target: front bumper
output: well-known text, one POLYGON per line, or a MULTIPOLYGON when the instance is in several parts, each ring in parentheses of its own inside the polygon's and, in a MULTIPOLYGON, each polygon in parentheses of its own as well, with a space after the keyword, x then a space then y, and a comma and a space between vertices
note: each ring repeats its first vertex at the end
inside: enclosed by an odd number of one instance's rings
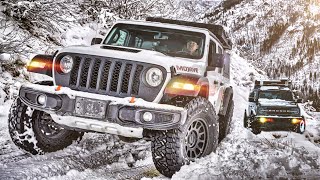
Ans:
POLYGON ((186 109, 170 105, 159 104, 145 101, 141 99, 136 98, 134 103, 130 103, 131 98, 120 98, 72 90, 66 87, 63 87, 58 90, 56 86, 49 86, 30 84, 26 84, 21 87, 19 93, 19 97, 23 103, 32 108, 49 113, 55 122, 73 129, 77 129, 114 134, 129 137, 143 138, 143 129, 160 130, 165 130, 177 128, 182 124, 186 118, 186 109), (86 109, 92 109, 93 105, 90 102, 96 102, 103 105, 99 106, 99 112, 89 114, 79 111, 79 105, 83 100, 90 103, 83 107, 86 109), (152 113, 152 119, 148 121, 144 120, 143 114, 147 112, 152 113), (42 106, 37 100, 40 95, 46 96, 45 102, 42 106))
POLYGON ((297 127, 298 125, 299 127, 299 123, 292 123, 292 119, 304 119, 301 117, 296 117, 294 116, 290 117, 272 116, 256 116, 253 121, 252 124, 255 128, 265 131, 295 131, 297 127), (263 123, 262 123, 258 120, 261 118, 271 119, 273 121, 267 121, 263 123))

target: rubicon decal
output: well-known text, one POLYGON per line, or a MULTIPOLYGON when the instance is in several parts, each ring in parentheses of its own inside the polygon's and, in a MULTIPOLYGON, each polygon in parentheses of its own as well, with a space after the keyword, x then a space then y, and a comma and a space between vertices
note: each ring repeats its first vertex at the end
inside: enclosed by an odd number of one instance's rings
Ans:
POLYGON ((198 68, 192 67, 182 66, 178 66, 177 64, 176 69, 180 71, 193 72, 198 73, 198 68))

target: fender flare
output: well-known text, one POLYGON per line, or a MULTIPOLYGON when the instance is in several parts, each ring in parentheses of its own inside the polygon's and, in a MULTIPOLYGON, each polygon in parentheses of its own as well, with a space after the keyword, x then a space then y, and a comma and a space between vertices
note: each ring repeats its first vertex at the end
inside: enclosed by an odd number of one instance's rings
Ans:
POLYGON ((230 86, 226 88, 223 95, 223 101, 220 107, 219 115, 225 116, 227 112, 227 111, 230 101, 233 97, 233 90, 232 86, 230 86))
POLYGON ((191 74, 179 74, 175 76, 171 78, 171 79, 166 86, 164 92, 164 97, 170 99, 177 96, 184 96, 195 97, 200 96, 206 98, 208 98, 209 92, 209 82, 207 78, 202 76, 191 74), (193 89, 195 90, 190 90, 178 89, 172 88, 173 83, 175 83, 176 82, 180 82, 182 83, 196 85, 194 86, 198 88, 193 89))

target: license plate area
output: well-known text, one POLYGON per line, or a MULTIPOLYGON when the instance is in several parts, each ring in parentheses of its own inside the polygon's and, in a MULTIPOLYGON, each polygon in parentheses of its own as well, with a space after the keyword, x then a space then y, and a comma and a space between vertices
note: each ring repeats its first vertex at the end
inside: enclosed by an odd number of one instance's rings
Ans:
POLYGON ((76 97, 75 110, 75 114, 78 116, 101 119, 105 118, 106 113, 107 105, 109 102, 86 98, 80 97, 76 97))

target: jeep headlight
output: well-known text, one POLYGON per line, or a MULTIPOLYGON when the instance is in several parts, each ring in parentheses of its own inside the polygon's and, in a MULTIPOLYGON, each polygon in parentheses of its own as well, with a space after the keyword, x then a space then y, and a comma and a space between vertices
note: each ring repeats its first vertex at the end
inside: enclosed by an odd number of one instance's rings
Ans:
POLYGON ((158 68, 151 68, 146 72, 146 76, 145 79, 148 85, 153 86, 151 87, 156 87, 160 85, 163 79, 163 75, 162 71, 158 68))
POLYGON ((60 61, 60 70, 64 73, 69 73, 71 70, 73 66, 73 58, 71 56, 67 55, 63 57, 60 61))

